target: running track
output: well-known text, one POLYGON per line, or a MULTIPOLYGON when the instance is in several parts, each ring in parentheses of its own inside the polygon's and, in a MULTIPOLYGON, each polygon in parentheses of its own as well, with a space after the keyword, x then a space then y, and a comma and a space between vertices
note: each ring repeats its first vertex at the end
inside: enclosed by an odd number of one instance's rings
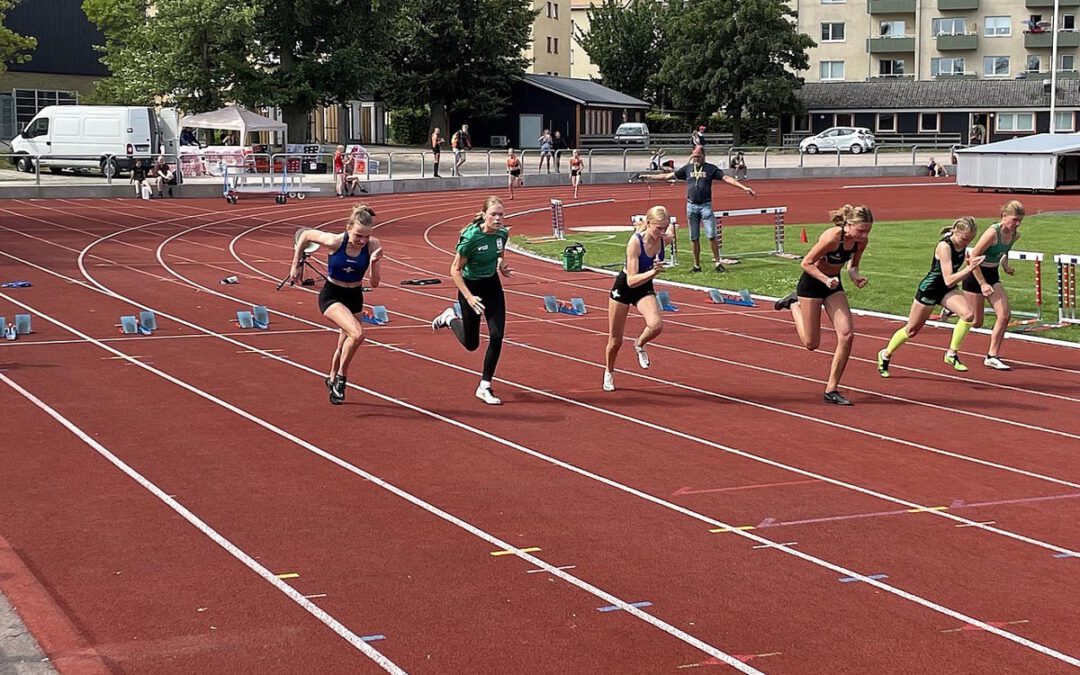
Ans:
MULTIPOLYGON (((600 391, 608 278, 511 255, 516 275, 506 283, 510 322, 496 389, 506 405, 489 409, 472 397, 482 359, 427 323, 451 298, 447 267, 457 231, 484 198, 480 192, 374 197, 387 258, 383 286, 368 297, 391 310, 391 324, 370 329, 355 362, 346 406, 331 409, 321 380, 335 339, 316 310, 313 289, 273 290, 283 276, 296 226, 338 228, 351 203, 315 199, 279 207, 252 198, 225 210, 219 201, 17 200, 0 206, 0 266, 4 277, 33 279, 33 289, 0 290, 0 315, 34 312, 35 335, 0 345, 0 401, 6 413, 0 496, 0 585, 62 673, 150 672, 669 673, 733 670, 776 673, 1057 673, 1080 667, 1080 615, 1074 609, 1080 566, 1080 367, 1074 350, 1016 341, 1007 344, 1015 371, 953 374, 940 368, 941 330, 920 335, 884 383, 870 362, 895 323, 861 317, 845 388, 858 405, 841 411, 819 403, 832 342, 813 355, 798 348, 790 317, 767 309, 723 308, 704 303, 704 295, 677 288, 648 372, 639 370, 627 345, 613 395, 600 391), (144 308, 157 311, 160 330, 152 337, 119 337, 116 317, 144 308), (585 297, 589 316, 544 315, 542 294, 585 297), (231 318, 254 303, 273 311, 270 331, 237 331, 231 318), (401 278, 442 277, 440 286, 400 287, 401 278), (236 287, 217 283, 232 273, 242 280, 236 287)), ((841 181, 757 182, 758 200, 738 195, 725 206, 788 204, 792 222, 820 222, 822 211, 845 202, 868 202, 879 219, 993 214, 1004 198, 937 186, 930 201, 922 187, 840 191, 841 181)), ((567 209, 570 224, 620 223, 649 204, 640 186, 583 189, 582 200, 613 197, 614 203, 567 209)), ((552 193, 525 189, 507 210, 543 209, 552 193)), ((543 232, 548 217, 542 212, 512 220, 516 232, 543 232)), ((1030 212, 1066 208, 1059 198, 1024 199, 1030 212)), ((679 190, 662 187, 651 198, 678 208, 679 190)), ((970 336, 969 359, 985 350, 985 335, 970 336)))

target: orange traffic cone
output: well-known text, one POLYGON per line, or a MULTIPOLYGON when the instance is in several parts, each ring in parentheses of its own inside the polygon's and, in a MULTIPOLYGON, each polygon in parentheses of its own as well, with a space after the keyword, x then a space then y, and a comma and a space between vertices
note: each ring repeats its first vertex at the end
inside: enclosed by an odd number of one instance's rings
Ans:
POLYGON ((808 239, 807 232, 805 227, 801 228, 800 241, 802 243, 808 243, 808 239))

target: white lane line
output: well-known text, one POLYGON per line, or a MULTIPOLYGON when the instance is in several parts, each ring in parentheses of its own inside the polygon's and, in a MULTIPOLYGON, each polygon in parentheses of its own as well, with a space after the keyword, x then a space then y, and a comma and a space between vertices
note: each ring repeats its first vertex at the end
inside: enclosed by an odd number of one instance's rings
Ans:
MULTIPOLYGON (((451 524, 496 547, 510 552, 521 559, 606 602, 632 614, 640 620, 689 645, 732 666, 744 673, 759 674, 758 670, 749 667, 725 652, 605 591, 542 560, 422 499, 255 415, 161 370, 133 359, 129 362, 193 394, 225 409, 366 480, 451 524)), ((0 292, 0 296, 70 333, 120 357, 126 357, 124 353, 91 337, 64 323, 0 292)), ((453 423, 450 419, 387 395, 350 383, 350 387, 389 403, 398 405, 440 420, 453 423)), ((255 348, 163 312, 156 312, 160 315, 242 347, 255 348)), ((322 377, 321 373, 273 354, 265 353, 267 357, 292 365, 322 377)), ((320 612, 319 608, 305 600, 302 595, 294 591, 289 597, 320 612)), ((164 501, 169 499, 165 493, 155 487, 152 492, 164 501)), ((280 582, 272 573, 260 566, 259 569, 280 582)), ((151 484, 144 479, 139 483, 148 489, 151 484)), ((18 386, 1 374, 3 380, 14 386, 18 386)), ((117 468, 127 467, 116 458, 117 468)), ((193 523, 201 522, 192 513, 193 523)), ((251 567, 258 564, 249 557, 251 567)), ((81 438, 91 441, 84 433, 81 438)), ((347 635, 355 637, 351 630, 347 635)), ((335 630, 340 636, 349 638, 335 630)), ((391 672, 404 672, 399 669, 391 672)))
MULTIPOLYGON (((82 429, 4 374, 0 372, 0 380, 47 414, 118 469, 165 504, 203 534, 272 586, 321 622, 389 673, 405 675, 405 671, 367 643, 329 614, 310 601, 263 566, 200 518, 87 434, 82 429)), ((103 344, 98 343, 102 348, 112 349, 103 344)), ((87 340, 93 342, 88 336, 83 336, 87 340)))

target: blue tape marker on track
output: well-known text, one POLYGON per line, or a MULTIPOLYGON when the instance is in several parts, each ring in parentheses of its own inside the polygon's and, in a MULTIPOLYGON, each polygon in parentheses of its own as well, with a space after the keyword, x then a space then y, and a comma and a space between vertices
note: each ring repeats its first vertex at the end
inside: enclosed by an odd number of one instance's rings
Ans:
MULTIPOLYGON (((852 577, 842 577, 837 580, 841 583, 849 583, 862 581, 862 578, 852 577)), ((875 580, 879 580, 888 578, 888 575, 884 574, 876 574, 872 575, 866 575, 867 578, 875 580)))
POLYGON ((370 642, 382 640, 386 639, 385 635, 378 634, 373 635, 363 636, 360 638, 365 642, 370 642))
MULTIPOLYGON (((622 607, 611 605, 597 608, 598 611, 603 612, 620 611, 622 607)), ((628 603, 631 607, 640 608, 647 607, 652 605, 652 603, 647 601, 642 601, 640 602, 628 603)))

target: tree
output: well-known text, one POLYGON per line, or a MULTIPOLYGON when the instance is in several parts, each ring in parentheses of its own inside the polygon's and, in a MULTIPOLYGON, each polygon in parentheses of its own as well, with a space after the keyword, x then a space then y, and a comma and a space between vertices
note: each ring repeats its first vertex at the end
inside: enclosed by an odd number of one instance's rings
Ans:
POLYGON ((757 116, 797 111, 801 107, 794 94, 803 82, 793 72, 809 68, 807 50, 817 45, 809 36, 797 32, 796 24, 791 20, 797 15, 781 0, 693 0, 686 3, 667 24, 668 45, 659 77, 670 87, 675 105, 706 115, 721 109, 732 121, 734 141, 740 143, 744 112, 757 116))
POLYGON ((37 42, 36 38, 23 36, 16 33, 3 25, 8 11, 22 0, 0 0, 0 74, 6 72, 8 63, 26 63, 32 58, 29 52, 36 48, 37 42))
POLYGON ((394 63, 394 87, 384 92, 391 104, 419 108, 430 106, 431 125, 450 131, 449 115, 454 112, 462 117, 485 118, 496 116, 507 106, 511 84, 524 73, 529 63, 523 52, 529 43, 532 23, 538 11, 532 9, 532 0, 415 0, 405 5, 395 46, 394 63))
POLYGON ((590 7, 587 11, 590 29, 587 33, 578 28, 575 39, 599 70, 604 85, 631 96, 658 103, 656 75, 660 70, 663 53, 663 30, 664 7, 655 0, 604 0, 603 4, 590 7))

